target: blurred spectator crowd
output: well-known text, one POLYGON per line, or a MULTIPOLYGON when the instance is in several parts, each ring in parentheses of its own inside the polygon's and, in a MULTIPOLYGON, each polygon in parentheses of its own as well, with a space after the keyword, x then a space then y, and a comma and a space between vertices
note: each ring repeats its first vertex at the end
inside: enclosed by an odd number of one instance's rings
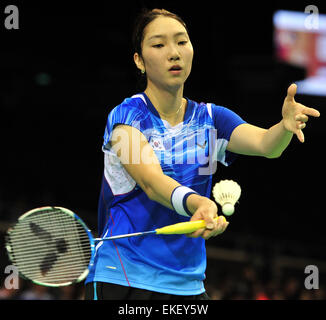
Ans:
POLYGON ((226 271, 220 281, 216 283, 206 283, 206 289, 208 294, 212 300, 326 300, 326 294, 325 287, 319 285, 319 289, 306 289, 304 285, 304 278, 295 274, 278 279, 263 281, 259 275, 261 273, 252 266, 246 266, 239 269, 239 272, 229 271, 231 272, 226 271))
MULTIPOLYGON (((325 288, 321 286, 317 289, 308 290, 304 287, 304 283, 300 277, 292 276, 287 277, 282 281, 271 281, 263 282, 259 277, 259 272, 250 266, 239 268, 238 272, 224 270, 223 275, 220 281, 207 282, 205 286, 208 294, 212 300, 326 300, 326 294, 325 288)), ((4 285, 0 288, 0 300, 84 300, 84 287, 83 283, 65 287, 55 288, 50 288, 33 284, 20 278, 19 283, 19 289, 6 289, 4 285)))

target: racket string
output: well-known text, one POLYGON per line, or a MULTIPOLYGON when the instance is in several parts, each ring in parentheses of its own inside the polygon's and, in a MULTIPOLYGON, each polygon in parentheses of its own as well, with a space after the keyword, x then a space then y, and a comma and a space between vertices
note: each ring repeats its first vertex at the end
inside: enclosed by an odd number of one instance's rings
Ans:
POLYGON ((20 272, 30 279, 44 282, 59 283, 75 280, 84 272, 87 267, 91 257, 90 240, 84 228, 75 218, 60 210, 52 210, 40 212, 24 219, 17 224, 9 234, 9 245, 13 261, 17 265, 20 272), (43 275, 40 267, 43 266, 43 275))

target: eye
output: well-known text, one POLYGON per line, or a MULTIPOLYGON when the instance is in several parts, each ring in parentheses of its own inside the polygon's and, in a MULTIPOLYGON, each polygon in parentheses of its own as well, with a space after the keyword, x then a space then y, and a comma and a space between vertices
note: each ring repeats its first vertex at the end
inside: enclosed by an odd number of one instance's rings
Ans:
POLYGON ((163 46, 163 44, 155 44, 157 45, 153 45, 153 47, 158 48, 162 48, 163 46))
POLYGON ((178 44, 181 45, 186 45, 187 43, 187 41, 179 41, 178 44))

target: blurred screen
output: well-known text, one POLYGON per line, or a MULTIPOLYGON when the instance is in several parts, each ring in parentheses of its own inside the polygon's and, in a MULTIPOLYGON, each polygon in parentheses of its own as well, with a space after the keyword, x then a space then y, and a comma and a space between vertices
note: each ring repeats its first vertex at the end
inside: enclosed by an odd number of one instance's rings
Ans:
POLYGON ((322 96, 326 96, 326 14, 320 14, 313 16, 309 13, 281 10, 274 13, 273 21, 274 27, 274 40, 276 55, 279 60, 286 63, 306 69, 306 75, 305 79, 295 79, 294 81, 298 87, 297 92, 302 94, 322 96))

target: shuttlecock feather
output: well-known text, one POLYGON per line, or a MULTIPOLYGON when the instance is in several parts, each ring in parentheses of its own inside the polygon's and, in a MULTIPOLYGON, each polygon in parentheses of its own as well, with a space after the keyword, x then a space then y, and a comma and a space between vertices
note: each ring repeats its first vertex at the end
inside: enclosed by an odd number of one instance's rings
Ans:
POLYGON ((216 183, 212 191, 215 200, 222 208, 222 210, 223 214, 228 215, 228 216, 233 214, 234 212, 234 206, 240 197, 241 193, 241 188, 238 183, 232 180, 221 180, 220 182, 216 183))

